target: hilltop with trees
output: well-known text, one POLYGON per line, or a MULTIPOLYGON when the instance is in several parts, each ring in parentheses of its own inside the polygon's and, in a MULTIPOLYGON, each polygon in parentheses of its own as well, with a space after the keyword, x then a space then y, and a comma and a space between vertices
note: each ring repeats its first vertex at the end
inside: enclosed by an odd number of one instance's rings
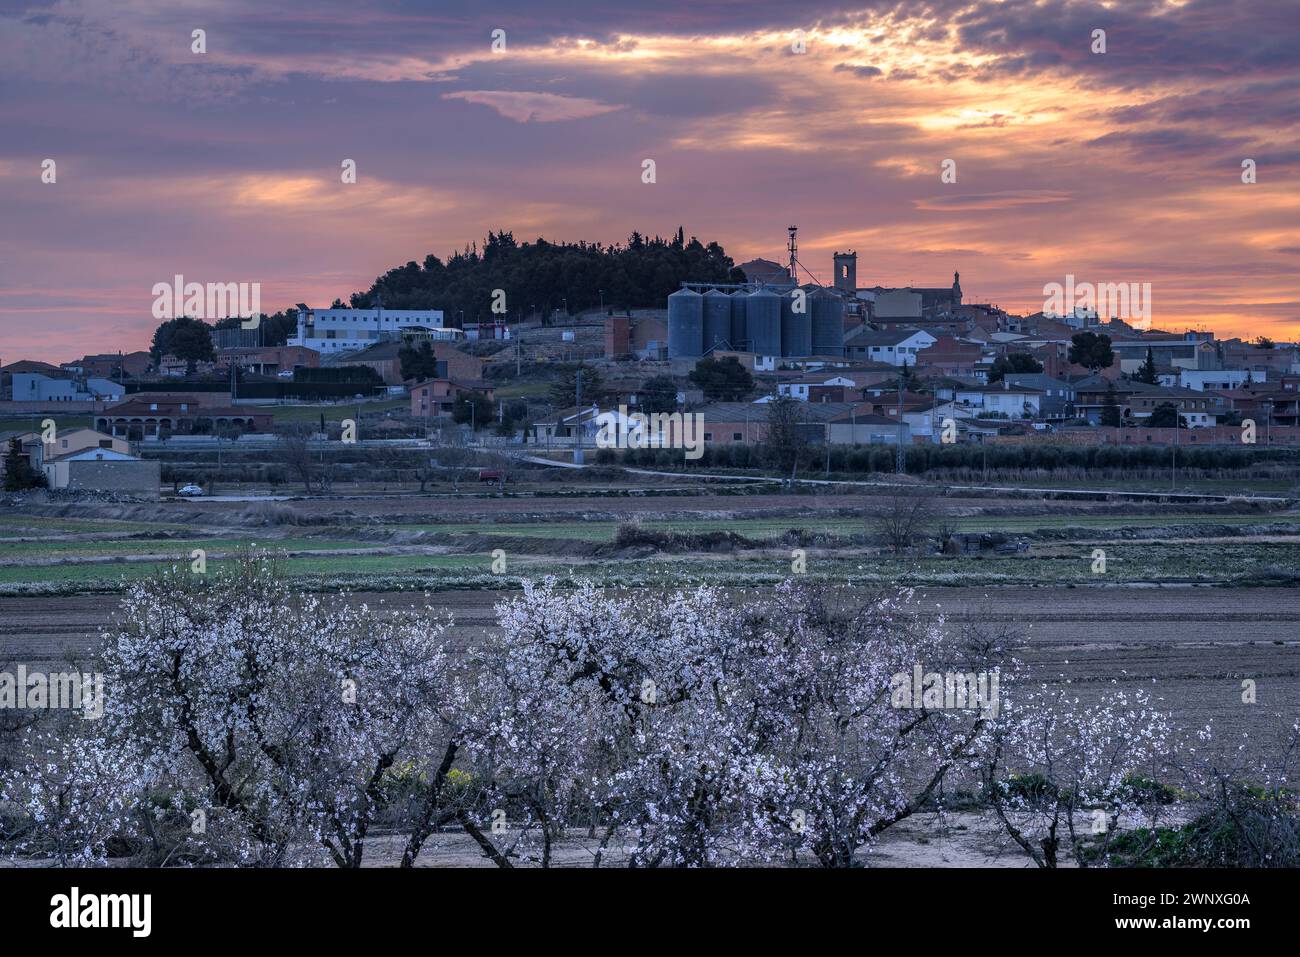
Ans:
POLYGON ((542 238, 519 244, 511 231, 489 232, 481 251, 477 244, 455 253, 445 262, 429 253, 420 264, 413 260, 378 277, 369 289, 351 296, 352 308, 373 308, 381 297, 384 307, 395 309, 443 309, 449 325, 493 319, 493 290, 504 290, 506 314, 511 317, 563 308, 572 313, 602 306, 619 309, 662 305, 683 279, 707 282, 743 281, 743 275, 718 243, 686 238, 680 226, 672 239, 648 238, 634 231, 625 244, 555 243, 542 238))
MULTIPOLYGON (((670 240, 633 232, 625 244, 553 243, 543 238, 520 244, 509 231, 489 232, 481 250, 476 242, 443 261, 433 254, 387 271, 366 290, 350 296, 351 308, 373 308, 380 302, 389 309, 442 309, 448 326, 506 317, 493 313, 494 290, 504 290, 506 315, 515 320, 526 314, 550 315, 558 307, 574 313, 603 306, 614 309, 663 306, 667 296, 678 289, 682 281, 739 282, 746 278, 718 243, 686 238, 681 226, 670 240)), ((209 336, 213 329, 235 328, 244 321, 234 316, 212 324, 180 316, 157 326, 150 349, 155 363, 168 353, 193 363, 213 360, 209 336)), ((297 308, 291 307, 262 317, 262 346, 283 346, 296 332, 297 308)), ((336 299, 330 308, 345 308, 343 301, 336 299)))

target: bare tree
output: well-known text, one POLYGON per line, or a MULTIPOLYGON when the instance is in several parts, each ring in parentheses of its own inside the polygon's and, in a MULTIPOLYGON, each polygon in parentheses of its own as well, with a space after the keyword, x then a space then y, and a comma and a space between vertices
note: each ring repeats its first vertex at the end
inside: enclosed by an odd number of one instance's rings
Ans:
POLYGON ((927 488, 916 488, 900 486, 883 496, 881 508, 867 516, 867 528, 891 547, 896 554, 901 554, 919 541, 929 537, 946 513, 934 491, 927 488))
POLYGON ((312 490, 312 481, 315 469, 310 442, 312 431, 311 427, 302 423, 288 423, 277 430, 282 456, 288 468, 299 476, 309 494, 312 490))
POLYGON ((804 410, 801 402, 786 395, 780 395, 769 401, 767 426, 764 442, 764 450, 769 461, 783 475, 788 472, 793 483, 799 459, 807 443, 802 427, 804 420, 804 410))

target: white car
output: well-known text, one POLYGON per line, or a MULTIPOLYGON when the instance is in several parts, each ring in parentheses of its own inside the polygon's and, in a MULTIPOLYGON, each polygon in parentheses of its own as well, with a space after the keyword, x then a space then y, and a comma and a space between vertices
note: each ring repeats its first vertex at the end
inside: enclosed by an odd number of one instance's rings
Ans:
POLYGON ((201 496, 204 494, 203 490, 199 485, 189 484, 181 487, 178 491, 179 495, 188 497, 201 496))

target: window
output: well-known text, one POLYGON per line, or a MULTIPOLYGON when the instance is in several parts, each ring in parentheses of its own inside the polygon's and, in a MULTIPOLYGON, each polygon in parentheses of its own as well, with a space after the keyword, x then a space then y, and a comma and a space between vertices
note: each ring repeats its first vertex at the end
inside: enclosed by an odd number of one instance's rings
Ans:
POLYGON ((733 432, 732 437, 733 441, 741 441, 743 437, 741 432, 733 432))
POLYGON ((713 440, 713 434, 710 432, 704 432, 704 438, 705 442, 713 440))

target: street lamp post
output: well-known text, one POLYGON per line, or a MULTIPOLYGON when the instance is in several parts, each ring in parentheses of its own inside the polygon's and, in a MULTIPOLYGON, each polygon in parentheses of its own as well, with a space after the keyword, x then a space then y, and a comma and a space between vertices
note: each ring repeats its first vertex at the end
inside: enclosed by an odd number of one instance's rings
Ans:
POLYGON ((573 457, 573 462, 580 465, 584 463, 582 443, 582 422, 581 381, 582 371, 580 367, 575 374, 575 378, 577 409, 575 433, 575 443, 573 457))

